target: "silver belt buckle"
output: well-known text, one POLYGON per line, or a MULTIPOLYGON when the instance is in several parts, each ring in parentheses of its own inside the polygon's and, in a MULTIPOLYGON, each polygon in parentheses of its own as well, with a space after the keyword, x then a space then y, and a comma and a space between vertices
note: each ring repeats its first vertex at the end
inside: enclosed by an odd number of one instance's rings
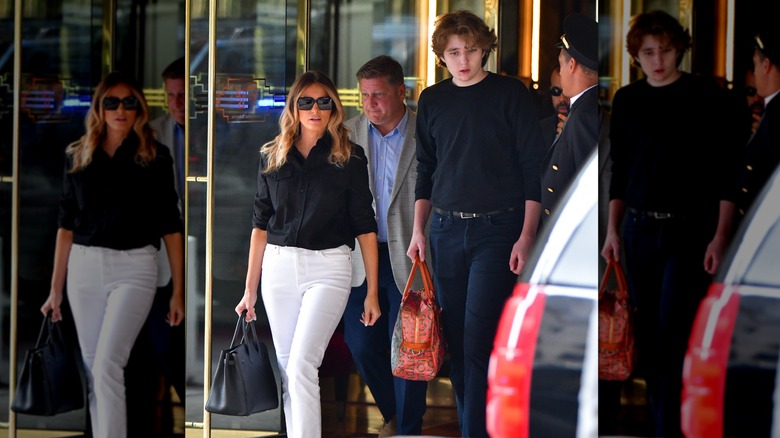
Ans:
POLYGON ((479 216, 479 214, 475 213, 469 213, 459 212, 459 215, 461 219, 466 219, 475 218, 479 216))

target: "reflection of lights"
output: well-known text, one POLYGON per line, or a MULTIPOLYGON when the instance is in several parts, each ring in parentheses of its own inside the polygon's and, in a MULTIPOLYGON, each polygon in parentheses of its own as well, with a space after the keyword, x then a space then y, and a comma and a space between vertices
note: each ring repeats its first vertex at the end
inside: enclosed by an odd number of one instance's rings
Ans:
POLYGON ((227 98, 223 97, 219 99, 217 99, 221 102, 248 102, 249 99, 245 97, 231 98, 227 98))
POLYGON ((284 98, 280 100, 276 98, 262 98, 257 100, 257 107, 262 108, 280 107, 284 107, 285 103, 284 98))
POLYGON ((77 98, 71 98, 69 99, 64 99, 62 102, 62 106, 65 107, 89 107, 91 104, 90 100, 84 101, 77 98))
MULTIPOLYGON (((432 35, 435 29, 436 12, 437 8, 437 2, 433 0, 429 1, 427 31, 427 37, 426 41, 430 43, 432 40, 432 35)), ((436 55, 429 50, 427 58, 427 74, 426 83, 422 85, 426 87, 435 83, 436 71, 436 55)))
POLYGON ((533 0, 532 23, 532 32, 531 55, 531 82, 538 82, 539 78, 539 55, 540 23, 540 0, 533 0))
POLYGON ((725 78, 727 82, 732 82, 734 78, 734 37, 735 4, 735 0, 728 0, 727 7, 726 42, 725 78))

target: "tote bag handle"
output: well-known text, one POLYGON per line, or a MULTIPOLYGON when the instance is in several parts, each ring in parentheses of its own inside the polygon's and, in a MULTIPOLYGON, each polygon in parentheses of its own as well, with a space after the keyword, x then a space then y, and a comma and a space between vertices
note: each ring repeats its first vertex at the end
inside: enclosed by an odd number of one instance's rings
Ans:
POLYGON ((420 260, 419 256, 415 256, 412 268, 403 293, 402 302, 412 289, 416 271, 419 269, 423 284, 425 295, 425 300, 435 302, 435 292, 431 275, 426 263, 420 260))
POLYGON ((254 347, 257 351, 260 349, 259 342, 256 332, 254 321, 248 322, 245 320, 247 311, 246 308, 238 318, 230 346, 230 350, 241 344, 250 342, 248 329, 250 329, 253 340, 254 347), (241 335, 240 342, 239 339, 239 335, 241 335))
POLYGON ((628 299, 628 286, 624 271, 619 261, 611 260, 607 265, 600 284, 598 294, 600 300, 607 286, 607 284, 610 278, 610 274, 614 271, 614 275, 617 282, 617 291, 616 298, 621 299, 628 299))

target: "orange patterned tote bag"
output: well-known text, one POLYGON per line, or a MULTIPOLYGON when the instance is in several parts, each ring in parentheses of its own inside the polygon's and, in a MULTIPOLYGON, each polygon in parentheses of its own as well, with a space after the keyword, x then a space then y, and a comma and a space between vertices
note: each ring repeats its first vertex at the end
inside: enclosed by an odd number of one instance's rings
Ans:
POLYGON ((441 310, 436 300, 433 284, 430 273, 425 263, 416 258, 404 291, 392 338, 391 359, 391 365, 394 375, 408 380, 427 381, 435 378, 444 360, 445 350, 445 344, 442 332, 440 316, 441 310), (423 288, 419 290, 412 290, 414 277, 417 270, 419 270, 423 281, 423 288))
POLYGON ((598 345, 599 359, 599 379, 620 381, 628 379, 632 372, 635 358, 633 324, 633 309, 629 300, 627 282, 622 268, 619 262, 611 261, 606 268, 599 289, 599 306, 598 311, 599 333, 598 345), (609 289, 607 284, 616 285, 616 289, 609 289))

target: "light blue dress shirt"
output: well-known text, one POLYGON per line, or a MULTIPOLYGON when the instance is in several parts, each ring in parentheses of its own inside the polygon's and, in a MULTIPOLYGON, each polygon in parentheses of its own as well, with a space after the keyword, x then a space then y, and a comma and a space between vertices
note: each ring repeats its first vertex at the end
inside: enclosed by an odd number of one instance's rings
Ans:
POLYGON ((387 242, 387 215, 389 207, 391 194, 395 181, 397 167, 405 136, 408 116, 408 111, 404 111, 404 115, 396 127, 384 137, 369 121, 369 135, 370 161, 374 184, 373 190, 376 206, 376 217, 378 228, 378 242, 387 242))
POLYGON ((185 180, 185 170, 184 131, 183 127, 174 122, 174 143, 173 158, 176 171, 176 177, 177 191, 183 203, 185 191, 184 193, 186 183, 185 180))

